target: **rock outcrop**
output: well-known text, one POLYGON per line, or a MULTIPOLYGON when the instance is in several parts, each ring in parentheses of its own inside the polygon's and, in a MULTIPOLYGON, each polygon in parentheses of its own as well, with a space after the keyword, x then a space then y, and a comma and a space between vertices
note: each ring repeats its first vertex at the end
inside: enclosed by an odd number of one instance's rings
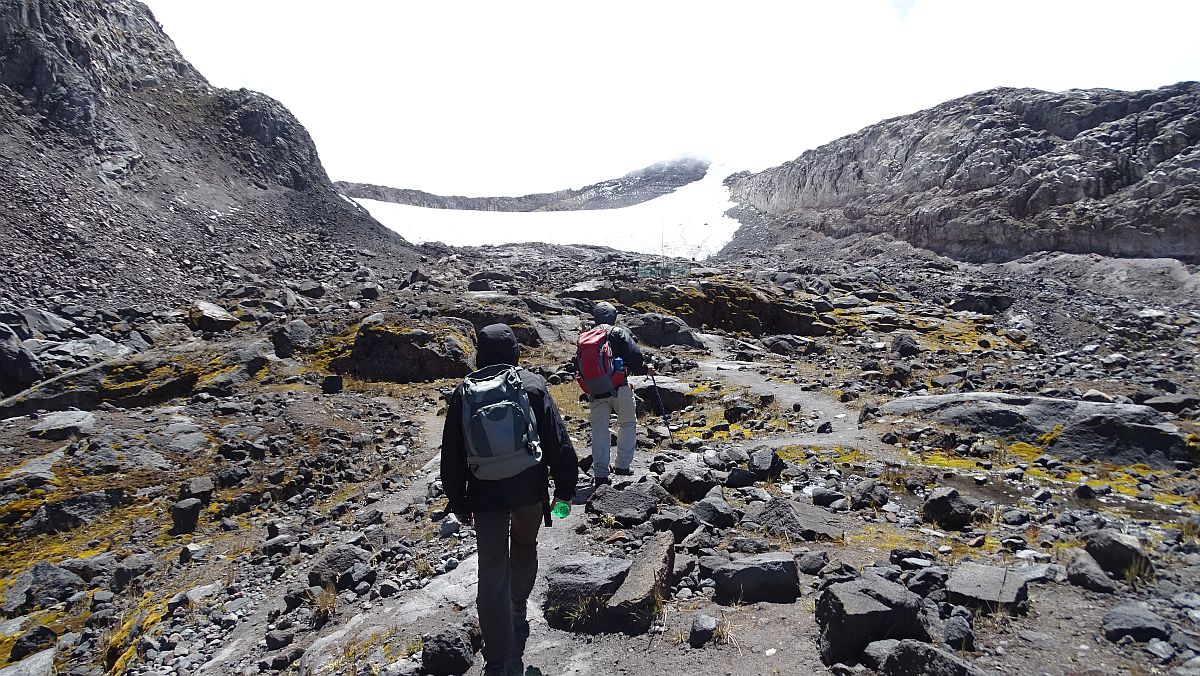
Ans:
POLYGON ((1072 90, 1056 93, 1030 89, 999 88, 962 97, 914 114, 886 120, 802 154, 799 158, 756 174, 736 174, 727 179, 734 200, 744 207, 735 213, 745 224, 724 253, 763 249, 789 242, 798 230, 809 229, 839 237, 855 234, 887 234, 955 258, 973 261, 1011 260, 1040 249, 1134 257, 1172 257, 1195 260, 1200 250, 1200 83, 1187 82, 1148 91, 1072 90))

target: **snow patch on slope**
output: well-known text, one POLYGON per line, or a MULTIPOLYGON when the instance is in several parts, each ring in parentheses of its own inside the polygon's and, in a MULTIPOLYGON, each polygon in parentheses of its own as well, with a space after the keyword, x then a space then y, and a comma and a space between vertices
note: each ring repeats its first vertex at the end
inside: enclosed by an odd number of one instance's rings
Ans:
POLYGON ((418 243, 437 241, 456 246, 473 246, 529 242, 596 245, 627 251, 673 256, 700 260, 718 251, 730 240, 740 224, 723 213, 734 206, 722 181, 734 170, 721 165, 712 165, 704 179, 679 188, 673 193, 634 206, 618 209, 553 212, 499 212, 431 209, 365 199, 355 199, 381 223, 410 241, 418 243))

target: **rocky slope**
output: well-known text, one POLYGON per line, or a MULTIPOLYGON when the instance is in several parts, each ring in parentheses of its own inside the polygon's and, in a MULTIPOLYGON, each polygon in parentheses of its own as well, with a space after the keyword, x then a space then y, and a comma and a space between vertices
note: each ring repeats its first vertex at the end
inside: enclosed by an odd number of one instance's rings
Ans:
POLYGON ((393 188, 367 184, 340 182, 336 184, 340 192, 349 197, 375 200, 428 208, 523 212, 542 211, 565 211, 622 208, 642 203, 670 193, 683 186, 704 178, 710 163, 700 160, 684 158, 654 164, 621 177, 604 181, 581 188, 513 197, 478 197, 440 196, 417 190, 393 188))
POLYGON ((1131 257, 1172 257, 1196 261, 1200 254, 1200 83, 1187 82, 1148 91, 1074 90, 1059 93, 1003 88, 972 94, 914 114, 883 121, 803 154, 797 159, 759 173, 733 175, 728 180, 734 200, 743 205, 746 225, 725 251, 731 253, 786 245, 800 228, 840 237, 852 234, 887 234, 963 261, 1002 261, 1043 250, 1131 257))
POLYGON ((4 0, 0 5, 0 129, 0 199, 12 207, 0 214, 0 297, 8 301, 50 298, 104 299, 129 305, 148 299, 188 300, 200 289, 267 275, 280 280, 303 275, 315 262, 309 254, 336 241, 336 247, 369 248, 403 260, 406 244, 335 194, 308 133, 284 107, 260 93, 215 89, 180 55, 146 7, 133 0, 4 0))

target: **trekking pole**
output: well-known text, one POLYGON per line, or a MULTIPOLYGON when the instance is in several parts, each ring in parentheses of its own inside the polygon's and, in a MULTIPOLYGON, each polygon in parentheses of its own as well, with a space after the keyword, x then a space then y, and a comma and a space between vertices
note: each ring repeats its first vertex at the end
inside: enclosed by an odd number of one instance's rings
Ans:
POLYGON ((656 383, 655 376, 651 374, 652 385, 663 421, 668 433, 669 438, 673 441, 673 435, 670 429, 670 425, 668 415, 662 400, 656 383))

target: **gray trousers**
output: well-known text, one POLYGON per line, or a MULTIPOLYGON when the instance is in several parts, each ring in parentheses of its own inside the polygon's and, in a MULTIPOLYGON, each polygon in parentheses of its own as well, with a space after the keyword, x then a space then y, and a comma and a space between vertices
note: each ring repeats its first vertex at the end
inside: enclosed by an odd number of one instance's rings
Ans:
POLYGON ((593 476, 597 478, 604 478, 608 476, 611 450, 610 417, 616 413, 618 420, 616 468, 629 469, 634 457, 636 440, 636 403, 632 387, 627 385, 620 387, 615 395, 590 401, 590 422, 592 438, 593 476))
POLYGON ((487 663, 503 662, 513 650, 514 638, 514 617, 524 618, 528 598, 534 586, 538 568, 537 549, 537 535, 543 519, 543 507, 540 503, 507 511, 483 512, 474 514, 479 563, 477 605, 483 644, 482 653, 487 663))

